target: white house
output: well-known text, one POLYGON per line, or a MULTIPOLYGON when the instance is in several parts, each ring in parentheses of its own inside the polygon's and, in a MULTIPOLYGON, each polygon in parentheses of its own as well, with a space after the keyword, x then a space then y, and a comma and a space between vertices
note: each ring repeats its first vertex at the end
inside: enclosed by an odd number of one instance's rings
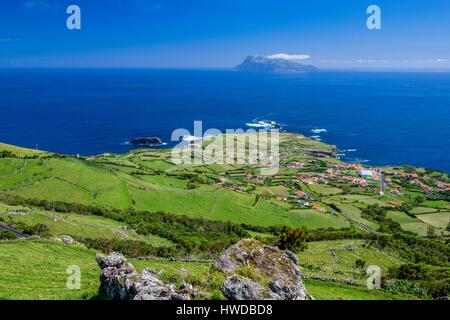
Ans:
POLYGON ((364 169, 359 172, 360 176, 367 179, 368 178, 373 178, 373 172, 370 170, 369 170, 364 169))

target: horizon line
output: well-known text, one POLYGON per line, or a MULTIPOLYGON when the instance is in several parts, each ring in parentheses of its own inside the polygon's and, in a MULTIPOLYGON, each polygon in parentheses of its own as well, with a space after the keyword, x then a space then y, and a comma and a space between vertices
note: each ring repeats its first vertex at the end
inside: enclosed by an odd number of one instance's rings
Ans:
MULTIPOLYGON (((181 70, 216 71, 227 71, 242 72, 235 69, 235 67, 172 67, 168 66, 162 67, 140 66, 142 67, 124 66, 69 66, 65 67, 61 66, 0 66, 0 70, 37 70, 35 69, 43 70, 47 69, 52 70, 123 70, 181 70)), ((450 73, 450 67, 446 68, 407 68, 403 67, 391 68, 322 68, 318 67, 319 70, 313 73, 322 72, 396 72, 427 72, 446 73, 450 73)), ((243 72, 245 73, 266 73, 289 74, 296 74, 296 72, 243 72)), ((297 72, 301 74, 303 72, 297 72)))

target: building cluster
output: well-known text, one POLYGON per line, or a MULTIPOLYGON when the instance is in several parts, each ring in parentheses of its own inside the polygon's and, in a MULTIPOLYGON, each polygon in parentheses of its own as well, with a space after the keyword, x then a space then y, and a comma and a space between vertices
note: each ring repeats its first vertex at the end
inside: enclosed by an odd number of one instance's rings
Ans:
POLYGON ((254 172, 253 169, 262 166, 263 164, 255 164, 251 165, 252 171, 247 171, 239 174, 241 183, 229 181, 224 177, 220 178, 217 184, 238 191, 243 191, 248 184, 258 185, 274 184, 278 185, 287 183, 286 187, 290 188, 297 183, 306 185, 301 191, 294 187, 289 196, 283 195, 276 197, 281 201, 285 201, 293 204, 298 208, 311 208, 319 212, 334 214, 337 212, 328 209, 319 201, 320 193, 314 192, 315 188, 311 188, 310 185, 315 184, 331 185, 338 188, 343 185, 350 184, 366 189, 366 192, 373 192, 380 195, 385 195, 390 198, 388 203, 396 206, 400 206, 400 201, 396 201, 394 197, 404 197, 406 187, 405 182, 418 186, 426 193, 430 193, 434 190, 439 191, 450 191, 450 183, 443 178, 437 179, 432 176, 425 173, 417 172, 405 172, 401 169, 393 168, 387 168, 365 167, 358 163, 332 163, 326 164, 326 168, 322 170, 315 169, 318 165, 323 167, 323 163, 318 163, 313 160, 307 160, 303 161, 293 161, 281 166, 288 169, 298 170, 293 176, 291 172, 269 177, 265 175, 260 175, 254 172))

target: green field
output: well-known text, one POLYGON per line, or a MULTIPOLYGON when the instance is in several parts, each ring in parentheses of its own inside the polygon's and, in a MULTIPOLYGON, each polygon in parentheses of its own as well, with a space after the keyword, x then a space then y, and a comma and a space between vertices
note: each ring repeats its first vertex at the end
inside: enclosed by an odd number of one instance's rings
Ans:
POLYGON ((427 224, 423 223, 421 220, 408 216, 406 213, 397 211, 388 211, 386 216, 394 221, 399 223, 401 226, 403 230, 410 231, 420 235, 426 235, 428 227, 427 224))
POLYGON ((317 300, 399 300, 414 299, 410 296, 389 294, 381 290, 370 289, 348 285, 309 279, 303 279, 304 283, 307 288, 309 293, 317 300))
POLYGON ((365 261, 365 267, 372 265, 376 265, 380 267, 382 272, 386 272, 390 267, 402 265, 403 261, 389 253, 365 246, 365 241, 361 240, 339 240, 335 241, 328 241, 310 242, 306 250, 298 253, 300 264, 304 273, 308 275, 330 278, 351 280, 364 285, 367 277, 364 270, 361 270, 355 267, 355 262, 359 259, 365 261))
POLYGON ((341 189, 329 186, 322 184, 314 183, 307 186, 312 191, 322 196, 325 196, 338 194, 342 193, 342 190, 341 189))
POLYGON ((296 209, 290 211, 290 214, 297 219, 299 226, 303 226, 310 229, 322 228, 326 228, 330 227, 339 229, 340 228, 345 228, 350 226, 350 222, 343 217, 339 215, 333 215, 328 213, 324 213, 317 211, 313 209, 296 209))
POLYGON ((427 207, 414 207, 410 212, 416 215, 432 213, 437 212, 437 209, 435 209, 427 207))
POLYGON ((418 216, 418 219, 427 224, 434 226, 434 227, 439 229, 446 230, 446 229, 450 222, 450 212, 446 211, 448 212, 439 212, 427 214, 423 214, 418 216))

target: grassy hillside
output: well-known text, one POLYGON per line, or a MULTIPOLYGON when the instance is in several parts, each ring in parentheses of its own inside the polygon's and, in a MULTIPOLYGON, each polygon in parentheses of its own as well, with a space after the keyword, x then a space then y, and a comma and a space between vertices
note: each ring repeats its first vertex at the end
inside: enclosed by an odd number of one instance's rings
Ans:
POLYGON ((99 285, 99 274, 94 251, 58 243, 52 241, 26 240, 18 241, 0 241, 0 279, 0 299, 82 299, 94 296, 99 285), (81 290, 69 290, 66 286, 68 275, 67 268, 73 265, 78 265, 81 271, 81 290))
MULTIPOLYGON (((311 140, 301 135, 282 133, 281 138, 279 172, 271 176, 262 176, 258 165, 234 164, 175 165, 171 160, 171 150, 139 149, 122 155, 104 154, 92 157, 72 157, 0 144, 0 223, 35 235, 27 240, 0 241, 0 299, 78 299, 94 297, 97 291, 99 270, 95 262, 95 252, 122 251, 139 268, 150 267, 160 271, 163 279, 174 283, 189 282, 217 297, 222 279, 212 271, 210 262, 202 263, 171 261, 165 258, 215 258, 234 242, 246 237, 255 237, 276 246, 283 226, 307 229, 310 235, 307 249, 298 253, 302 272, 311 278, 304 280, 312 295, 319 299, 401 299, 414 297, 412 286, 418 284, 400 269, 410 264, 429 270, 449 268, 450 202, 448 188, 450 180, 447 174, 436 171, 403 166, 377 168, 345 163, 334 157, 335 147, 311 140), (402 282, 390 292, 365 289, 365 268, 370 265, 378 265, 386 279, 402 282), (65 288, 66 270, 69 265, 79 265, 82 270, 82 289, 73 291, 65 288), (78 245, 66 245, 54 239, 66 235, 73 237, 78 245), (380 194, 380 174, 383 170, 387 181, 384 194, 380 194), (330 278, 336 281, 355 282, 358 286, 321 280, 317 278, 330 278), (371 170, 373 177, 361 178, 361 169, 371 170), (389 278, 394 274, 402 279, 389 278)), ((427 271, 425 285, 430 284, 430 292, 445 292, 446 273, 438 274, 427 271)), ((429 298, 428 294, 421 294, 419 298, 429 298)))

